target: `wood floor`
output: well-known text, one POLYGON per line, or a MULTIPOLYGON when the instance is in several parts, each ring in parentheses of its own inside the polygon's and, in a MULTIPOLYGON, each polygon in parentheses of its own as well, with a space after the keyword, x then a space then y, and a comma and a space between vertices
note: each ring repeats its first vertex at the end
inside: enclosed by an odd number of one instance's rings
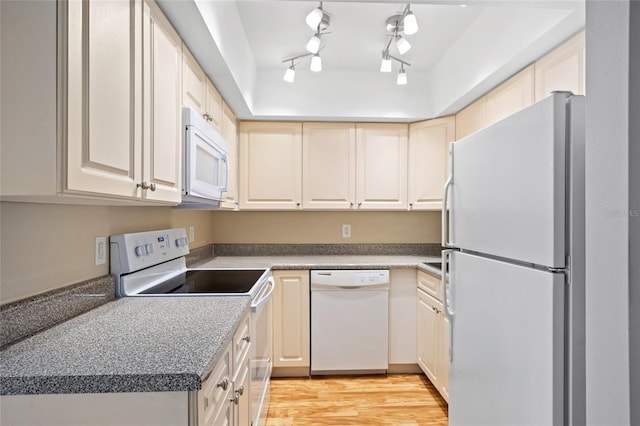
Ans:
POLYGON ((272 378, 271 383, 271 399, 267 422, 267 426, 295 425, 391 425, 397 426, 421 425, 447 425, 447 404, 424 375, 408 374, 409 375, 334 376, 303 378, 272 378))

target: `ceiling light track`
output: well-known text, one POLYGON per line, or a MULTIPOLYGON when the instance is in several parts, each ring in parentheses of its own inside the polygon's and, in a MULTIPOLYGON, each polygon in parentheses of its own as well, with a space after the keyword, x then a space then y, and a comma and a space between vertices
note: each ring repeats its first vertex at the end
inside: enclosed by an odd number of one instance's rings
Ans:
POLYGON ((397 79, 397 85, 407 85, 407 76, 404 67, 412 65, 411 64, 390 54, 390 49, 395 39, 395 46, 399 54, 403 55, 411 49, 411 45, 404 35, 414 35, 419 29, 416 17, 410 9, 410 3, 405 6, 404 10, 400 13, 393 15, 386 20, 386 30, 392 34, 388 34, 388 39, 382 52, 382 59, 380 68, 380 72, 388 73, 392 71, 392 65, 394 60, 400 63, 400 70, 397 79))

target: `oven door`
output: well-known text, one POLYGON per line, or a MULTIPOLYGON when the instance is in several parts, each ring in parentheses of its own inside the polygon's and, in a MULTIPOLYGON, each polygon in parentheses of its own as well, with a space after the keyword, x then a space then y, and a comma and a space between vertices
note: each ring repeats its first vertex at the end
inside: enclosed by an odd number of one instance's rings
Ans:
POLYGON ((263 289, 251 304, 251 334, 253 343, 251 357, 251 392, 252 426, 265 425, 269 404, 269 383, 272 367, 271 349, 272 317, 272 305, 271 300, 275 285, 274 279, 270 276, 263 289))
POLYGON ((191 116, 191 123, 185 126, 184 156, 185 160, 183 199, 187 201, 212 200, 223 200, 226 196, 228 181, 228 169, 227 142, 207 123, 194 124, 193 120, 198 121, 199 116, 191 116))

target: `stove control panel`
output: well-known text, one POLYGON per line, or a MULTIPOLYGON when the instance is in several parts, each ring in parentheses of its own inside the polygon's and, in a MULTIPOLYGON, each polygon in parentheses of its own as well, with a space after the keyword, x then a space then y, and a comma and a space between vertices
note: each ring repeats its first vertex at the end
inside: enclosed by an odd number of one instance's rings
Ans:
POLYGON ((110 237, 111 261, 111 273, 117 276, 128 273, 133 272, 189 254, 189 249, 187 236, 185 228, 177 228, 154 231, 116 235, 110 237))

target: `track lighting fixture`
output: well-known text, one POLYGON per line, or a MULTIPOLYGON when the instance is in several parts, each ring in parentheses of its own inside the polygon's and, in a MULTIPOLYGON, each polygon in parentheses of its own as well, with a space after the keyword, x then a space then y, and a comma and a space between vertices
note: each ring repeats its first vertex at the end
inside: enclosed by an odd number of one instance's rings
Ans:
POLYGON ((295 78, 295 66, 292 59, 292 61, 291 66, 286 70, 284 75, 283 78, 286 82, 293 83, 295 78))

